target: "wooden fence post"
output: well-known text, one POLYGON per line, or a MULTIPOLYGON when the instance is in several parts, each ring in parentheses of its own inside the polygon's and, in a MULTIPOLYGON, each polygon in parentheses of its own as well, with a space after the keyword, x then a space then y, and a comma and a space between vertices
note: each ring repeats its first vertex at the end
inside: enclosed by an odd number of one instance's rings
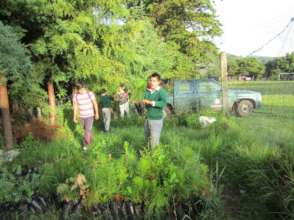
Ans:
POLYGON ((221 78, 222 92, 222 100, 223 112, 226 114, 230 113, 229 112, 229 108, 228 91, 228 75, 227 60, 227 56, 225 52, 222 52, 220 55, 221 74, 221 78))

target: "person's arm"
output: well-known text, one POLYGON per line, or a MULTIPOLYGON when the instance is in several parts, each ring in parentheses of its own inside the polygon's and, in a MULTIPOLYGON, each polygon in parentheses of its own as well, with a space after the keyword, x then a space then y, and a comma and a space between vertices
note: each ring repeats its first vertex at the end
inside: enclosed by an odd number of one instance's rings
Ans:
POLYGON ((93 97, 92 100, 94 108, 95 114, 95 119, 98 120, 99 118, 99 110, 97 101, 93 93, 93 97))
POLYGON ((147 93, 145 90, 144 94, 143 103, 146 105, 152 105, 152 101, 148 100, 147 97, 147 93))
POLYGON ((78 109, 78 105, 76 101, 77 100, 73 100, 73 119, 74 123, 77 123, 78 122, 77 117, 78 109))

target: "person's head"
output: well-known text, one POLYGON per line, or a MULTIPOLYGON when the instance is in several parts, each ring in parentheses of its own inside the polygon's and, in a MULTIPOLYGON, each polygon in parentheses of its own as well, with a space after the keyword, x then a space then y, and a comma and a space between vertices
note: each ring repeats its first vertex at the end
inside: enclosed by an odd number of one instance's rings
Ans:
POLYGON ((83 81, 79 81, 75 83, 75 88, 79 91, 83 89, 86 89, 85 83, 83 81))
POLYGON ((104 88, 103 88, 100 93, 102 95, 106 95, 107 94, 107 90, 104 88))
POLYGON ((151 89, 155 89, 160 86, 161 82, 161 77, 159 73, 155 72, 151 74, 148 78, 148 87, 151 89))
POLYGON ((124 84, 120 84, 119 89, 118 87, 118 92, 121 93, 123 93, 125 89, 126 88, 124 84))

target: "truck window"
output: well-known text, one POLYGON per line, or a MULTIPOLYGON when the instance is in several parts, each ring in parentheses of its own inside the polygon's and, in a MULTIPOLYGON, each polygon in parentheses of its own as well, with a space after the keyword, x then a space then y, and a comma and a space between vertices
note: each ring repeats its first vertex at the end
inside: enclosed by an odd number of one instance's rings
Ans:
POLYGON ((198 91, 200 93, 208 93, 220 91, 220 85, 214 82, 202 82, 199 84, 198 91))
POLYGON ((188 93, 192 93, 193 91, 193 82, 191 81, 181 81, 178 86, 178 93, 181 94, 188 93))

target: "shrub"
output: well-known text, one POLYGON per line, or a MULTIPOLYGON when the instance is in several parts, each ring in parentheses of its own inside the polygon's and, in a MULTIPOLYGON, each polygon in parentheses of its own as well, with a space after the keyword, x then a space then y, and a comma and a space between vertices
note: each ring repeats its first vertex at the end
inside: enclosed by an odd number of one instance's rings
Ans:
POLYGON ((32 135, 33 138, 38 140, 45 141, 51 141, 55 138, 59 127, 55 125, 49 125, 45 122, 40 120, 33 120, 33 121, 24 125, 25 126, 20 126, 14 127, 14 133, 17 143, 19 143, 25 139, 28 135, 32 135))

